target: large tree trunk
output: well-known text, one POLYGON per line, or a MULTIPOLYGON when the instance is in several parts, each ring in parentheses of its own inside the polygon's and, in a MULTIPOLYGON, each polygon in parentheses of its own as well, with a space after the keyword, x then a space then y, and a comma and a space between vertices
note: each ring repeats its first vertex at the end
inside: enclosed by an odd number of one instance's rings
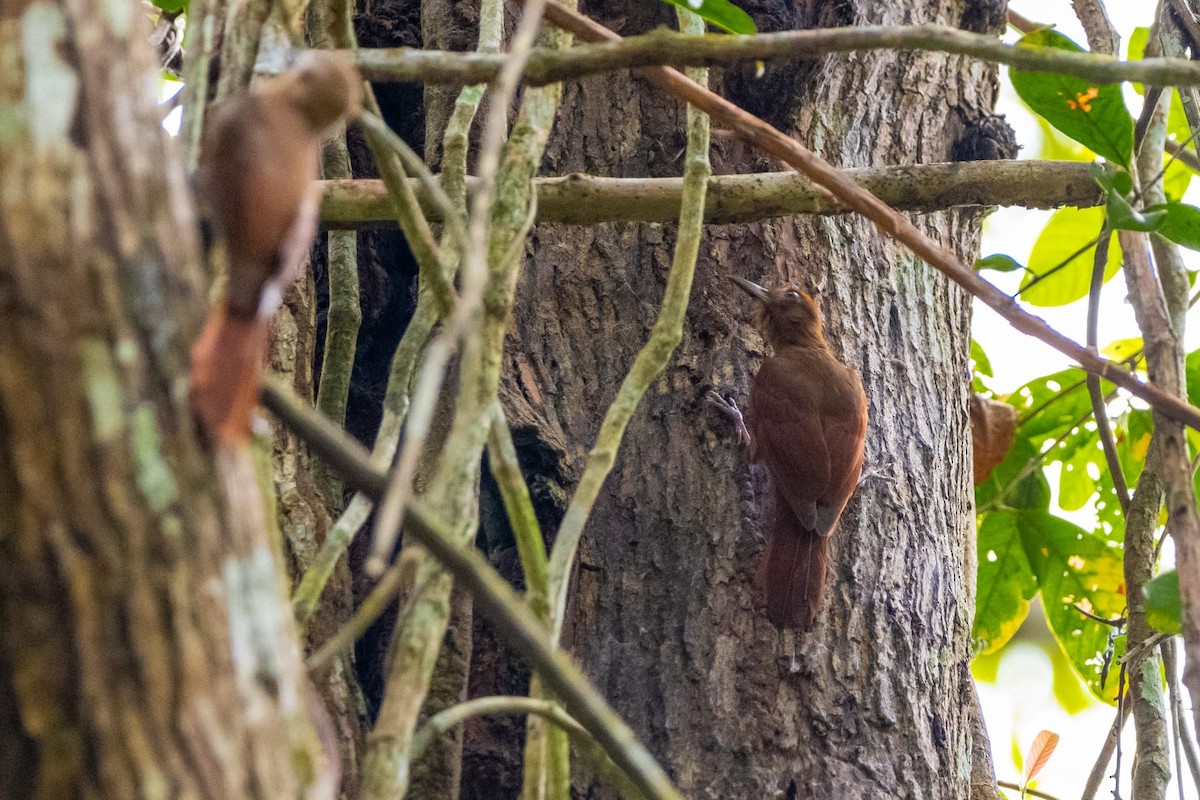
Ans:
POLYGON ((206 306, 191 209, 179 160, 162 129, 144 7, 136 0, 0 4, 0 322, 0 678, 0 715, 20 726, 0 725, 5 797, 68 798, 92 797, 301 798, 323 769, 307 708, 308 692, 276 542, 271 540, 250 450, 223 453, 223 493, 211 458, 198 444, 187 399, 187 347, 206 306))
MULTIPOLYGON (((969 337, 969 297, 859 218, 839 217, 711 227, 702 243, 688 327, 674 361, 641 405, 586 534, 573 591, 571 645, 591 676, 673 773, 685 795, 718 797, 875 796, 962 798, 969 793, 975 700, 968 667, 974 567, 966 365, 969 337), (724 278, 728 273, 771 282, 794 280, 816 291, 834 348, 864 376, 870 408, 866 478, 835 536, 825 610, 812 633, 779 633, 755 607, 751 579, 771 512, 767 476, 739 453, 727 423, 702 403, 710 386, 733 390, 744 398, 765 346, 752 327, 749 303, 724 278)), ((544 442, 567 442, 562 465, 566 481, 576 481, 607 404, 645 336, 661 297, 675 235, 670 225, 611 224, 594 227, 538 226, 522 280, 504 397, 514 420, 527 420, 544 442)), ((761 81, 748 70, 725 75, 724 94, 770 119, 836 164, 850 167, 949 160, 961 132, 992 109, 996 71, 985 64, 937 54, 875 52, 772 67, 761 81)), ((681 174, 684 107, 633 76, 615 73, 570 84, 543 169, 546 174, 588 173, 627 177, 681 174)), ((842 24, 958 23, 965 9, 945 0, 816 3, 813 19, 801 19, 781 0, 746 3, 763 28, 842 24)), ((667 23, 672 12, 664 4, 626 0, 583 8, 626 36, 667 23)), ((977 249, 978 217, 970 213, 922 215, 917 224, 970 261, 977 249)), ((714 165, 718 174, 776 168, 736 140, 714 133, 714 165)))

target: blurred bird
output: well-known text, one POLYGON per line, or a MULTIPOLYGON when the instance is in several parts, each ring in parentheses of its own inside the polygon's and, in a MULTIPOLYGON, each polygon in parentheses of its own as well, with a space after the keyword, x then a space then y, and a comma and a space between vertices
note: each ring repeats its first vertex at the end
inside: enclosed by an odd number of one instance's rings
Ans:
POLYGON ((205 129, 198 172, 199 196, 212 213, 215 232, 225 244, 227 275, 224 297, 215 305, 203 330, 192 347, 191 395, 193 407, 210 439, 222 445, 249 439, 252 415, 258 400, 260 372, 266 353, 268 322, 308 251, 317 229, 319 160, 322 141, 342 122, 357 112, 361 101, 361 80, 348 57, 330 51, 305 51, 289 70, 216 107, 205 129))

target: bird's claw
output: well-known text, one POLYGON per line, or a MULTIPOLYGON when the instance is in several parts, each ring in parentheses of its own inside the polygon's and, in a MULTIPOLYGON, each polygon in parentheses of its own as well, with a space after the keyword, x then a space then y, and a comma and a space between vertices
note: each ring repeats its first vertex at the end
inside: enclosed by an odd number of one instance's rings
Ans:
POLYGON ((750 434, 745 424, 744 417, 735 400, 722 395, 714 389, 709 391, 706 397, 707 402, 714 406, 720 411, 733 420, 737 433, 739 443, 748 448, 751 443, 750 434))

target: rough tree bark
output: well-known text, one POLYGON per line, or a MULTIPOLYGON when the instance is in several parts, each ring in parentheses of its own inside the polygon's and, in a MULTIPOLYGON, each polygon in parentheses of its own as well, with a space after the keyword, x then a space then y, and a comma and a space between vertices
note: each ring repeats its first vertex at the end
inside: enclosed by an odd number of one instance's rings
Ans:
MULTIPOLYGON (((673 364, 641 406, 588 529, 573 590, 572 647, 591 676, 673 773, 685 794, 700 796, 897 796, 957 798, 970 794, 976 708, 969 670, 974 561, 966 375, 970 298, 859 219, 799 219, 710 228, 702 245, 688 327, 673 364), (724 279, 729 272, 768 282, 793 279, 817 291, 834 348, 862 371, 870 406, 866 480, 835 538, 829 596, 822 619, 812 634, 779 634, 754 609, 750 581, 770 513, 766 477, 739 454, 725 422, 704 408, 703 395, 713 385, 745 395, 764 346, 750 323, 750 307, 724 279)), ((522 279, 504 398, 512 417, 543 442, 565 442, 561 479, 576 480, 604 409, 646 333, 662 293, 673 241, 671 225, 610 224, 591 228, 539 225, 522 279)), ((992 112, 995 68, 945 55, 879 52, 774 67, 759 81, 750 70, 725 73, 725 94, 777 123, 835 163, 847 167, 950 160, 963 133, 992 112)), ((684 108, 634 77, 617 73, 570 84, 543 169, 546 174, 588 173, 630 177, 680 174, 684 108)), ((997 16, 947 0, 817 2, 807 20, 791 11, 791 2, 743 2, 764 29, 810 25, 957 23, 997 16)), ((627 36, 670 21, 666 5, 629 0, 581 8, 627 36)), ((926 231, 972 260, 978 245, 978 216, 941 212, 919 218, 926 231)), ((714 135, 717 173, 777 168, 732 139, 714 135)))
MULTIPOLYGON (((300 798, 320 775, 322 759, 308 715, 308 691, 277 552, 266 526, 229 513, 209 457, 197 443, 186 394, 186 351, 207 303, 181 161, 163 132, 155 96, 158 68, 150 54, 145 12, 138 0, 65 1, 0 4, 0 332, 0 652, 0 712, 11 725, 0 726, 4 796, 42 798, 181 796, 190 797, 300 798)), ((243 491, 254 485, 254 466, 246 452, 235 457, 243 491)))

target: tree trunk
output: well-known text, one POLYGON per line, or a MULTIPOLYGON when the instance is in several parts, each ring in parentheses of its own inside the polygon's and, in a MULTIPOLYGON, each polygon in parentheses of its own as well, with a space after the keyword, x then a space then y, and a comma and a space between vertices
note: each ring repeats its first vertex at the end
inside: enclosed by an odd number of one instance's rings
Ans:
MULTIPOLYGON (((860 219, 844 217, 710 227, 702 243, 687 331, 672 364, 641 405, 586 533, 573 592, 572 647, 590 675, 667 766, 687 796, 863 796, 958 798, 970 794, 975 702, 969 669, 974 570, 974 536, 968 418, 969 297, 860 219), (794 280, 817 293, 833 348, 862 373, 870 404, 866 478, 834 538, 827 597, 821 619, 812 633, 779 633, 756 608, 750 583, 771 514, 767 476, 740 454, 726 422, 702 401, 714 385, 745 397, 765 346, 752 326, 750 305, 724 277, 730 273, 769 283, 794 280)), ((576 227, 539 224, 522 280, 504 390, 511 417, 542 443, 563 442, 563 479, 576 481, 605 408, 648 331, 663 290, 675 235, 671 225, 623 224, 576 227)), ((961 133, 992 110, 996 70, 979 62, 932 53, 878 51, 779 65, 757 80, 752 68, 724 73, 724 94, 786 129, 835 164, 847 167, 949 161, 961 133)), ((636 78, 619 72, 570 84, 543 168, 546 174, 588 173, 626 177, 679 175, 682 169, 684 107, 636 78)), ((947 1, 817 3, 812 19, 799 18, 783 0, 744 3, 763 29, 825 25, 960 23, 964 7, 947 1)), ((626 0, 583 8, 626 36, 670 22, 666 5, 626 0)), ((972 261, 978 245, 978 216, 959 212, 923 215, 917 222, 931 235, 972 261)), ((714 130, 713 162, 717 174, 778 168, 743 144, 714 130)))
POLYGON ((164 135, 143 5, 135 0, 102 3, 67 0, 0 5, 0 253, 0 515, 1 714, 20 719, 20 729, 0 731, 0 753, 18 755, 0 788, 20 787, 16 796, 51 799, 92 797, 300 798, 321 776, 322 760, 308 715, 308 692, 276 542, 271 542, 250 451, 224 453, 223 482, 242 497, 220 492, 212 460, 197 443, 186 393, 187 348, 207 303, 181 161, 164 135))

